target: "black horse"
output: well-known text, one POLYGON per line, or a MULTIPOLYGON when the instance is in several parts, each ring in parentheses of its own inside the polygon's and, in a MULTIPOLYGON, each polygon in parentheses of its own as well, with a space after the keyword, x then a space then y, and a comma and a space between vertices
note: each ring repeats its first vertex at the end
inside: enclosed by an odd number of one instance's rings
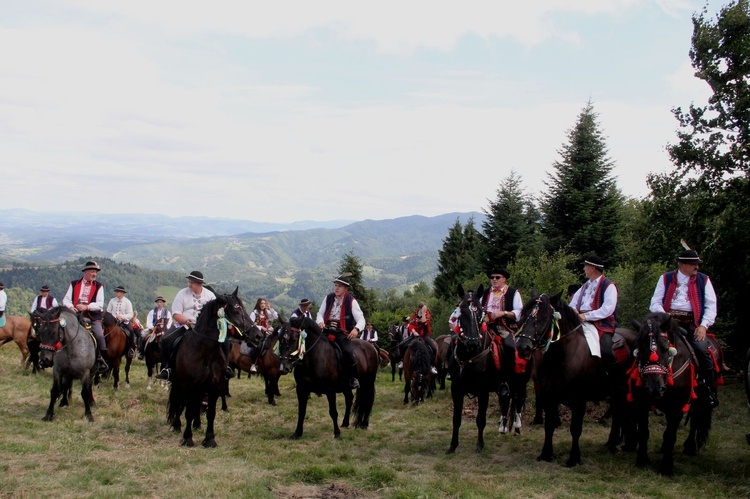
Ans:
POLYGON ((563 404, 571 408, 572 416, 570 426, 572 444, 567 466, 571 467, 581 463, 579 441, 582 430, 585 409, 587 401, 599 401, 610 395, 612 414, 612 426, 606 446, 613 451, 623 441, 625 389, 625 373, 632 361, 629 355, 630 348, 626 338, 632 343, 636 333, 625 329, 618 329, 614 343, 622 354, 623 365, 619 365, 606 376, 600 358, 592 356, 581 327, 581 322, 576 312, 561 300, 561 292, 553 296, 543 294, 527 303, 524 307, 520 332, 515 337, 520 358, 530 359, 535 350, 544 349, 544 354, 536 367, 539 386, 538 402, 543 406, 544 415, 545 441, 538 460, 551 461, 553 457, 553 434, 559 423, 559 405, 563 404))
MULTIPOLYGON (((745 365, 745 377, 744 382, 747 399, 748 408, 750 411, 750 348, 746 354, 745 365)), ((750 432, 746 436, 746 440, 749 446, 750 444, 750 432)))
POLYGON ((431 370, 435 360, 430 349, 422 339, 418 337, 411 342, 404 355, 403 363, 404 367, 403 369, 405 382, 404 387, 404 404, 408 404, 410 395, 412 404, 416 405, 424 401, 426 396, 428 397, 432 395, 432 389, 433 375, 431 370))
POLYGON ((333 423, 335 439, 340 437, 336 404, 336 393, 343 393, 345 401, 345 412, 341 426, 348 427, 352 404, 355 415, 354 428, 367 429, 375 397, 375 384, 379 358, 375 347, 368 342, 358 339, 352 339, 356 347, 357 375, 360 384, 355 399, 347 376, 342 375, 341 353, 337 347, 311 318, 295 318, 283 325, 279 340, 279 351, 281 373, 289 373, 293 368, 298 402, 298 417, 297 426, 291 438, 296 439, 302 436, 308 400, 312 392, 318 395, 326 394, 329 407, 329 414, 333 423))
POLYGON ((234 329, 240 333, 249 329, 251 322, 242 301, 238 296, 238 289, 231 294, 217 294, 215 299, 204 304, 193 328, 184 333, 184 337, 175 354, 174 369, 170 379, 172 384, 168 404, 168 420, 175 431, 180 431, 181 427, 180 417, 184 409, 186 422, 181 445, 193 447, 192 429, 199 427, 201 404, 207 398, 206 414, 207 426, 204 440, 201 444, 205 447, 216 447, 214 425, 217 398, 226 392, 225 368, 227 360, 219 340, 222 335, 229 342, 230 329, 234 329))
POLYGON ((649 429, 648 420, 652 407, 658 408, 667 418, 661 447, 662 459, 659 469, 660 474, 671 476, 674 471, 674 449, 677 431, 684 413, 691 410, 691 429, 683 451, 688 454, 695 454, 708 436, 711 408, 704 398, 695 397, 695 365, 692 350, 678 323, 666 313, 650 313, 644 320, 640 328, 637 341, 637 364, 629 380, 637 426, 637 466, 642 467, 649 465, 648 450, 649 429))
POLYGON ((486 425, 486 417, 490 393, 497 393, 501 382, 500 367, 496 360, 501 355, 499 341, 495 341, 482 322, 482 310, 478 299, 483 295, 484 289, 481 285, 476 292, 465 292, 460 284, 457 291, 461 299, 459 305, 460 315, 458 319, 459 328, 454 345, 449 355, 448 368, 451 378, 451 393, 453 402, 452 439, 447 453, 454 453, 459 444, 459 431, 462 420, 464 397, 468 395, 475 395, 478 402, 476 421, 478 431, 476 452, 480 452, 484 446, 483 432, 486 425))
MULTIPOLYGON (((147 384, 146 389, 151 390, 153 385, 154 375, 161 362, 161 339, 167 331, 167 319, 163 318, 155 323, 152 330, 143 340, 143 347, 145 364, 147 369, 147 384)), ((167 389, 167 381, 160 381, 162 388, 167 389)))

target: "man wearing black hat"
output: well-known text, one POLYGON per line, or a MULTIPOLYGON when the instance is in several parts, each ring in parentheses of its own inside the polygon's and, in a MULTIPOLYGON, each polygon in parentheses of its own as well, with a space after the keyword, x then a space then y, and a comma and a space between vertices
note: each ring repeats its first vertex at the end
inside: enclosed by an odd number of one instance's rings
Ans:
POLYGON ((310 311, 311 305, 312 304, 310 300, 304 297, 299 303, 298 307, 291 314, 290 318, 308 318, 313 319, 312 315, 310 311))
MULTIPOLYGON (((170 361, 172 356, 173 346, 176 348, 183 333, 194 325, 198 315, 204 304, 216 298, 215 294, 204 286, 205 283, 202 272, 193 270, 187 277, 188 285, 177 293, 172 306, 172 317, 177 329, 161 338, 162 370, 155 378, 167 381, 171 373, 170 361)), ((234 375, 233 371, 227 367, 226 375, 230 377, 234 375)))
POLYGON ((334 279, 334 291, 325 297, 315 319, 320 327, 326 329, 334 335, 335 341, 344 353, 349 362, 347 371, 350 377, 350 385, 352 389, 359 388, 359 383, 357 376, 357 362, 353 345, 350 340, 356 338, 365 326, 365 319, 361 309, 356 299, 348 293, 350 285, 347 279, 350 274, 342 274, 334 279))
POLYGON ((616 361, 613 351, 613 337, 617 324, 615 315, 618 298, 618 289, 614 282, 603 275, 604 264, 601 258, 595 255, 587 258, 583 265, 587 280, 573 295, 569 305, 576 310, 582 322, 588 322, 595 326, 599 334, 602 363, 606 371, 610 372, 616 361))
POLYGON ((701 260, 694 250, 685 250, 679 254, 676 260, 678 266, 677 270, 665 273, 658 280, 650 305, 650 312, 666 312, 676 319, 687 332, 687 338, 695 351, 699 361, 700 381, 706 399, 713 408, 719 404, 715 389, 715 370, 713 358, 708 348, 707 331, 714 323, 717 313, 717 297, 709 276, 698 271, 701 260))
POLYGON ((91 320, 91 330, 97 341, 97 353, 96 368, 101 373, 106 372, 108 367, 104 359, 106 352, 106 343, 103 334, 102 321, 104 305, 104 292, 103 285, 96 280, 98 273, 101 269, 96 261, 87 261, 82 271, 84 276, 77 280, 72 281, 63 299, 63 305, 77 313, 80 317, 91 320))
POLYGON ((155 306, 147 315, 147 320, 146 327, 142 333, 139 342, 139 351, 138 358, 142 360, 144 357, 144 351, 143 344, 144 340, 153 331, 157 324, 162 323, 164 327, 163 327, 162 331, 168 331, 172 326, 172 316, 169 310, 165 307, 166 301, 162 296, 158 296, 155 300, 155 306))
POLYGON ((108 303, 106 311, 113 315, 117 321, 119 326, 124 330, 128 338, 128 350, 127 354, 129 358, 133 358, 135 354, 135 341, 133 329, 131 324, 134 314, 132 303, 125 295, 127 292, 123 285, 119 285, 114 289, 115 297, 111 299, 108 303))
MULTIPOLYGON (((488 328, 502 339, 503 349, 501 368, 505 379, 509 380, 515 371, 516 355, 515 333, 518 329, 518 324, 523 306, 521 295, 517 289, 508 285, 507 281, 510 277, 509 272, 503 268, 495 267, 486 274, 490 280, 490 287, 481 298, 481 302, 488 328)), ((509 394, 509 388, 506 381, 500 387, 501 395, 509 394)))
POLYGON ((57 301, 54 297, 50 295, 50 290, 49 286, 45 284, 40 289, 40 293, 33 301, 31 305, 30 312, 31 313, 38 309, 46 309, 48 310, 55 307, 59 305, 57 301))

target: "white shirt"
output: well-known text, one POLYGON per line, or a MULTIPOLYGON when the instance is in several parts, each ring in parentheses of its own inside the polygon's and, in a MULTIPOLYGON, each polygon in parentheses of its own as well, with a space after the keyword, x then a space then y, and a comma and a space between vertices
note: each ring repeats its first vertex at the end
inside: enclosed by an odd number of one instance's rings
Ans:
MULTIPOLYGON (((356 299, 352 297, 352 315, 355 321, 355 326, 360 332, 366 327, 366 320, 360 307, 356 299)), ((341 308, 344 296, 340 300, 334 296, 332 307, 329 316, 332 320, 338 320, 340 316, 341 308)), ((319 324, 325 322, 325 318, 327 307, 327 300, 324 298, 317 314, 316 321, 319 324)), ((343 324, 341 326, 346 327, 343 324)))
POLYGON ((106 311, 112 314, 117 319, 128 323, 132 319, 134 314, 133 311, 132 302, 128 298, 124 297, 122 299, 115 297, 109 301, 106 311))
MULTIPOLYGON (((32 314, 37 308, 41 309, 46 309, 47 301, 47 297, 43 297, 42 295, 38 295, 32 302, 30 310, 32 314), (37 307, 37 304, 40 300, 40 305, 37 307), (41 300, 38 298, 41 297, 41 300)), ((52 297, 51 307, 49 308, 53 308, 59 305, 56 298, 52 297)))
POLYGON ((187 287, 179 291, 173 302, 172 309, 172 315, 181 314, 185 317, 187 321, 194 323, 203 305, 209 301, 216 299, 216 295, 207 288, 203 287, 200 296, 196 295, 187 287))
POLYGON ((165 306, 161 309, 155 308, 159 311, 155 314, 155 309, 150 310, 147 316, 147 329, 152 330, 157 322, 161 319, 165 318, 167 319, 166 326, 167 329, 170 329, 172 325, 172 317, 170 312, 165 306), (158 314, 157 318, 154 316, 158 314))
MULTIPOLYGON (((264 310, 266 316, 267 322, 270 326, 272 320, 278 319, 278 313, 274 309, 270 308, 264 310)), ((249 316, 251 320, 255 323, 258 316, 258 311, 255 309, 253 309, 249 316)))
POLYGON ((5 291, 4 290, 0 290, 0 311, 4 311, 6 307, 7 301, 7 295, 5 291))
MULTIPOLYGON (((505 295, 509 288, 507 285, 502 289, 497 291, 490 289, 488 296, 488 303, 485 304, 487 312, 493 312, 493 319, 503 311, 511 311, 509 310, 503 310, 505 295)), ((520 293, 517 289, 513 298, 513 307, 512 311, 514 314, 516 321, 519 321, 523 307, 523 304, 520 293)))
POLYGON ((603 303, 598 309, 592 310, 594 298, 602 281, 605 276, 601 275, 595 279, 587 281, 572 297, 570 305, 575 308, 578 307, 578 299, 582 296, 581 302, 578 311, 586 311, 585 316, 587 321, 591 322, 607 318, 615 312, 617 304, 618 296, 617 288, 613 283, 605 290, 603 303))
MULTIPOLYGON (((677 286, 670 305, 670 309, 683 311, 692 312, 693 310, 688 298, 688 286, 690 277, 678 271, 676 272, 677 286)), ((701 325, 707 329, 714 324, 717 313, 717 299, 715 291, 709 278, 706 276, 704 304, 703 316, 701 320, 701 325)), ((662 301, 666 292, 664 281, 664 274, 658 280, 649 307, 651 312, 666 312, 663 307, 662 301)))

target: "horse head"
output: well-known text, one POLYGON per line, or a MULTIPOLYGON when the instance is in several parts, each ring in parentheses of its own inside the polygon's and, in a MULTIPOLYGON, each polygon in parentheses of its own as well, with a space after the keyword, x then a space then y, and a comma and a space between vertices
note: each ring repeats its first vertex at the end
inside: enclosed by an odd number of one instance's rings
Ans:
POLYGON ((482 321, 482 309, 480 301, 484 291, 484 287, 481 284, 476 293, 471 290, 465 292, 462 285, 458 285, 458 293, 460 300, 458 307, 459 311, 459 316, 457 321, 456 332, 458 337, 458 341, 456 353, 460 358, 469 358, 479 353, 483 350, 486 336, 486 325, 482 321))
POLYGON ((66 324, 65 318, 61 317, 62 307, 59 306, 52 309, 37 309, 31 315, 32 324, 35 331, 36 337, 40 345, 40 365, 46 368, 52 366, 55 353, 61 348, 66 324))
POLYGON ((305 341, 308 331, 320 334, 320 328, 312 319, 305 317, 295 317, 291 318, 289 322, 283 324, 279 332, 279 348, 280 370, 282 374, 287 374, 292 371, 297 362, 304 358, 305 348, 305 341))
POLYGON ((659 400, 665 395, 668 386, 672 380, 671 368, 673 359, 677 352, 672 345, 672 340, 679 325, 671 319, 670 315, 665 313, 650 313, 643 321, 638 333, 635 355, 642 385, 648 396, 654 400, 659 400))
POLYGON ((228 327, 233 329, 241 335, 250 330, 253 323, 250 319, 243 302, 238 295, 238 288, 236 288, 232 294, 217 294, 216 299, 206 303, 198 316, 195 329, 199 331, 208 331, 218 329, 211 323, 217 319, 224 319, 228 327))
POLYGON ((555 314, 555 309, 552 304, 552 301, 558 302, 562 292, 554 297, 547 294, 543 294, 534 297, 527 302, 522 309, 518 332, 516 335, 516 345, 519 356, 524 359, 528 360, 531 356, 534 350, 541 349, 545 349, 549 342, 552 340, 555 314))

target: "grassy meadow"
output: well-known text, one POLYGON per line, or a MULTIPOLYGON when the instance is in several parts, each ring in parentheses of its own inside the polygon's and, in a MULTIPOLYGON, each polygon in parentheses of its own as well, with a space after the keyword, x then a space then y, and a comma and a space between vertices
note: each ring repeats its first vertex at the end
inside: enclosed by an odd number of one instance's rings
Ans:
MULTIPOLYGON (((41 422, 49 400, 51 371, 34 375, 19 368, 20 353, 13 343, 0 350, 0 497, 276 497, 287 498, 418 497, 429 498, 456 497, 656 497, 675 498, 694 497, 733 498, 750 496, 750 448, 744 439, 750 425, 742 384, 733 378, 720 390, 721 404, 716 412, 709 444, 696 458, 676 454, 676 476, 664 479, 651 469, 636 469, 633 454, 609 454, 604 448, 608 430, 593 417, 601 408, 594 407, 585 420, 582 441, 583 465, 572 469, 563 467, 571 444, 566 423, 555 434, 556 457, 553 463, 536 462, 543 438, 543 428, 526 426, 520 436, 497 434, 498 410, 492 409, 483 453, 474 453, 476 433, 471 402, 465 411, 459 447, 454 455, 445 455, 450 440, 451 402, 448 389, 420 406, 403 406, 402 384, 390 380, 390 367, 378 376, 375 407, 368 430, 343 429, 341 439, 334 440, 325 398, 313 397, 309 405, 304 437, 296 441, 288 440, 296 425, 296 403, 292 376, 282 377, 278 407, 267 405, 260 377, 232 379, 229 412, 217 414, 217 449, 200 447, 203 431, 196 432, 196 448, 179 447, 180 436, 171 431, 165 420, 166 393, 159 389, 147 391, 145 363, 135 360, 131 374, 131 388, 113 392, 110 379, 95 389, 94 423, 84 419, 79 382, 75 383, 71 407, 57 409, 54 422, 41 422)), ((652 414, 651 458, 657 463, 663 419, 652 414)), ((683 427, 677 437, 680 447, 687 433, 683 427)))

